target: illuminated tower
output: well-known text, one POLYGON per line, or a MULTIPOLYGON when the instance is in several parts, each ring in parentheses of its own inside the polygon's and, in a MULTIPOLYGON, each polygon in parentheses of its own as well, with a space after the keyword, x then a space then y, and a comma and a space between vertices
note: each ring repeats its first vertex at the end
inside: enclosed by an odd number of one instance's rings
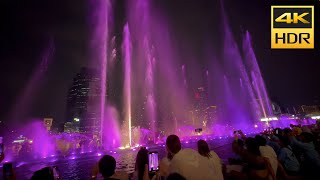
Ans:
POLYGON ((74 77, 72 87, 69 89, 67 97, 67 122, 72 122, 74 126, 74 131, 85 132, 90 132, 99 131, 100 125, 99 112, 98 103, 99 105, 100 93, 101 89, 99 84, 100 82, 98 74, 94 69, 86 68, 82 68, 80 72, 74 77))
POLYGON ((209 106, 208 103, 208 95, 207 91, 205 87, 198 87, 195 93, 195 101, 194 116, 195 120, 193 125, 200 128, 200 127, 204 127, 207 125, 208 121, 208 111, 207 111, 209 106))

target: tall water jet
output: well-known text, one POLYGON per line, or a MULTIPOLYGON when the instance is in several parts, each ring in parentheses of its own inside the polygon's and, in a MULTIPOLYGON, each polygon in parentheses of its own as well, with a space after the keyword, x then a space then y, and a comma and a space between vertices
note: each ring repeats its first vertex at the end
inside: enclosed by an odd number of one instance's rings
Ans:
POLYGON ((270 116, 273 114, 272 111, 271 105, 265 85, 256 57, 252 46, 250 33, 247 30, 246 32, 243 39, 243 49, 245 58, 244 58, 246 66, 251 73, 253 84, 254 82, 255 91, 258 97, 257 97, 261 107, 262 112, 264 117, 270 116))
POLYGON ((153 141, 155 144, 156 140, 156 130, 157 132, 156 123, 156 106, 154 94, 154 74, 155 62, 154 51, 153 47, 150 46, 148 38, 145 38, 144 45, 146 49, 146 55, 147 65, 145 83, 146 87, 147 99, 147 111, 146 111, 149 123, 149 125, 152 135, 153 141))
POLYGON ((263 116, 264 117, 266 118, 267 116, 266 111, 264 106, 262 97, 261 92, 259 87, 259 83, 256 77, 254 72, 252 70, 251 74, 252 78, 252 83, 256 91, 257 95, 261 110, 262 110, 263 116))
POLYGON ((108 35, 109 31, 108 22, 108 18, 110 15, 111 5, 109 0, 102 0, 96 1, 92 0, 90 5, 93 6, 93 10, 90 24, 91 23, 94 27, 91 41, 92 59, 92 64, 95 68, 100 69, 100 102, 97 102, 96 108, 100 110, 97 112, 101 115, 99 116, 100 122, 100 138, 103 142, 102 136, 103 138, 102 132, 104 132, 103 128, 103 124, 105 119, 106 97, 106 92, 107 70, 107 56, 108 40, 109 42, 108 35))
POLYGON ((123 34, 123 43, 122 45, 124 57, 124 73, 125 71, 124 78, 124 105, 125 115, 125 119, 123 127, 128 130, 128 138, 126 142, 125 140, 126 145, 127 145, 131 146, 132 141, 131 122, 132 118, 131 115, 131 50, 132 52, 131 43, 131 39, 130 35, 129 26, 127 23, 124 27, 123 34))
POLYGON ((155 91, 155 83, 156 59, 155 55, 156 47, 153 46, 153 42, 151 28, 151 17, 152 19, 151 10, 151 1, 147 0, 133 0, 128 2, 129 17, 130 31, 132 34, 132 43, 134 44, 133 51, 134 64, 131 65, 132 71, 132 102, 131 102, 134 106, 133 112, 134 116, 134 121, 135 125, 139 125, 150 130, 150 136, 149 141, 156 142, 156 134, 158 123, 157 119, 158 112, 157 114, 158 103, 157 101, 158 95, 155 91))
POLYGON ((149 22, 151 31, 152 41, 156 50, 156 58, 158 63, 156 65, 156 77, 155 75, 156 83, 156 88, 155 89, 159 123, 158 123, 161 130, 167 135, 171 133, 175 133, 175 127, 171 124, 176 119, 178 126, 182 125, 189 118, 188 114, 188 110, 191 104, 187 95, 187 89, 184 84, 183 76, 179 67, 181 67, 182 63, 178 61, 179 57, 177 53, 178 51, 175 47, 176 41, 172 38, 174 37, 170 30, 168 23, 164 17, 166 16, 157 10, 159 9, 153 9, 152 14, 152 21, 149 22))
POLYGON ((149 94, 147 97, 147 116, 149 123, 152 139, 153 142, 156 143, 156 131, 157 131, 156 127, 155 106, 156 106, 155 101, 153 94, 149 94))
POLYGON ((110 149, 120 147, 121 144, 120 139, 120 130, 118 121, 119 117, 119 116, 116 109, 114 107, 108 106, 105 111, 105 119, 103 122, 103 127, 102 138, 104 141, 102 142, 104 147, 108 149, 110 149))
POLYGON ((186 66, 184 65, 182 65, 181 68, 183 80, 183 83, 186 89, 188 86, 187 87, 186 73, 186 66))
POLYGON ((30 106, 31 107, 32 107, 33 99, 36 93, 40 88, 43 82, 43 79, 46 73, 53 57, 55 49, 54 38, 50 37, 47 48, 44 51, 42 55, 41 59, 39 63, 34 70, 32 76, 31 76, 26 84, 26 86, 23 91, 17 99, 15 105, 8 116, 9 119, 14 121, 22 118, 29 118, 27 117, 26 117, 30 106))
MULTIPOLYGON (((235 117, 235 121, 231 122, 234 126, 238 126, 240 122, 248 127, 252 125, 254 121, 258 119, 255 113, 256 108, 257 104, 256 97, 253 92, 253 88, 247 71, 244 62, 237 44, 234 38, 228 23, 227 16, 226 16, 222 0, 221 3, 222 12, 224 28, 225 35, 224 42, 224 53, 225 63, 224 61, 225 70, 227 73, 229 86, 230 88, 230 92, 233 98, 231 99, 232 103, 237 107, 236 109, 238 113, 235 117), (242 91, 237 91, 241 87, 245 89, 242 91), (241 78, 241 81, 238 79, 241 78)), ((232 112, 232 110, 230 109, 226 111, 232 112)), ((231 102, 226 102, 228 103, 230 104, 231 102)))

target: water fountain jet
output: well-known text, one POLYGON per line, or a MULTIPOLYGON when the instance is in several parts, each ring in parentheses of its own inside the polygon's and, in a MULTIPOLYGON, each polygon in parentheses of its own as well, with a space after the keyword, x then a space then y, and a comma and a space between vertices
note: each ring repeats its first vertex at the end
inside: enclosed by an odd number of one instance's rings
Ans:
POLYGON ((124 27, 123 35, 124 35, 123 45, 124 63, 124 73, 125 71, 124 78, 124 100, 125 116, 124 127, 127 129, 128 133, 128 139, 126 142, 130 147, 132 144, 131 117, 132 116, 131 111, 131 43, 129 26, 127 23, 124 27))

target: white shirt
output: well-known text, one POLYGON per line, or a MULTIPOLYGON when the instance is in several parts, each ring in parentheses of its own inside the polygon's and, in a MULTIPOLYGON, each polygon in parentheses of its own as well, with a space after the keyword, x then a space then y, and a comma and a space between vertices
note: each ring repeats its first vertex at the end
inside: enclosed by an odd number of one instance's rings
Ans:
POLYGON ((223 179, 222 166, 222 162, 218 155, 213 151, 212 151, 210 152, 211 156, 210 158, 205 157, 201 156, 205 159, 203 160, 208 162, 209 169, 210 168, 212 172, 213 170, 214 177, 213 175, 212 179, 217 180, 223 180, 224 178, 223 179))
POLYGON ((272 147, 271 147, 267 145, 265 146, 260 146, 259 148, 261 156, 264 157, 268 158, 270 162, 271 166, 274 171, 275 175, 277 172, 278 162, 276 153, 275 152, 272 147))
POLYGON ((170 173, 178 173, 184 177, 188 180, 211 180, 215 179, 216 173, 215 175, 214 170, 210 164, 213 164, 208 161, 208 158, 202 156, 197 152, 191 149, 182 149, 176 154, 174 156, 170 164, 170 173))

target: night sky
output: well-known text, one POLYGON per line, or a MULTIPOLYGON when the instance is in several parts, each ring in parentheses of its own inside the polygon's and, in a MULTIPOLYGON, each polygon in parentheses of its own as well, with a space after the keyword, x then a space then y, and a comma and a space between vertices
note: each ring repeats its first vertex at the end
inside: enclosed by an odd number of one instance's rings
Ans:
MULTIPOLYGON (((37 81, 30 96, 31 100, 28 104, 28 108, 23 110, 31 117, 44 117, 51 116, 60 121, 64 120, 65 114, 67 90, 71 85, 72 79, 82 66, 87 66, 89 59, 90 25, 89 20, 90 8, 88 4, 89 0, 1 0, 0 5, 0 16, 1 20, 0 39, 0 120, 6 120, 24 92, 33 74, 37 72, 44 53, 47 49, 49 40, 53 38, 55 47, 52 60, 48 62, 48 68, 37 81)), ((315 40, 316 46, 314 50, 270 50, 270 4, 279 4, 279 1, 261 0, 226 0, 224 5, 228 15, 228 19, 237 40, 241 39, 242 34, 246 29, 252 34, 253 45, 270 97, 275 101, 286 107, 307 104, 320 103, 315 101, 320 98, 320 47, 318 42, 320 33, 316 32, 315 40)), ((154 4, 164 13, 179 45, 178 49, 182 52, 192 52, 189 59, 185 60, 187 64, 195 65, 201 69, 206 69, 207 61, 204 51, 211 47, 219 47, 219 43, 214 40, 219 39, 219 30, 221 24, 217 23, 221 17, 219 0, 155 0, 154 4)), ((112 23, 114 27, 111 31, 112 35, 121 35, 123 25, 125 21, 125 4, 123 0, 117 0, 114 4, 112 23)), ((315 5, 316 14, 320 12, 318 1, 298 1, 315 5)), ((316 15, 315 24, 318 31, 319 19, 316 15)), ((293 1, 280 1, 286 4, 294 4, 293 1)))

